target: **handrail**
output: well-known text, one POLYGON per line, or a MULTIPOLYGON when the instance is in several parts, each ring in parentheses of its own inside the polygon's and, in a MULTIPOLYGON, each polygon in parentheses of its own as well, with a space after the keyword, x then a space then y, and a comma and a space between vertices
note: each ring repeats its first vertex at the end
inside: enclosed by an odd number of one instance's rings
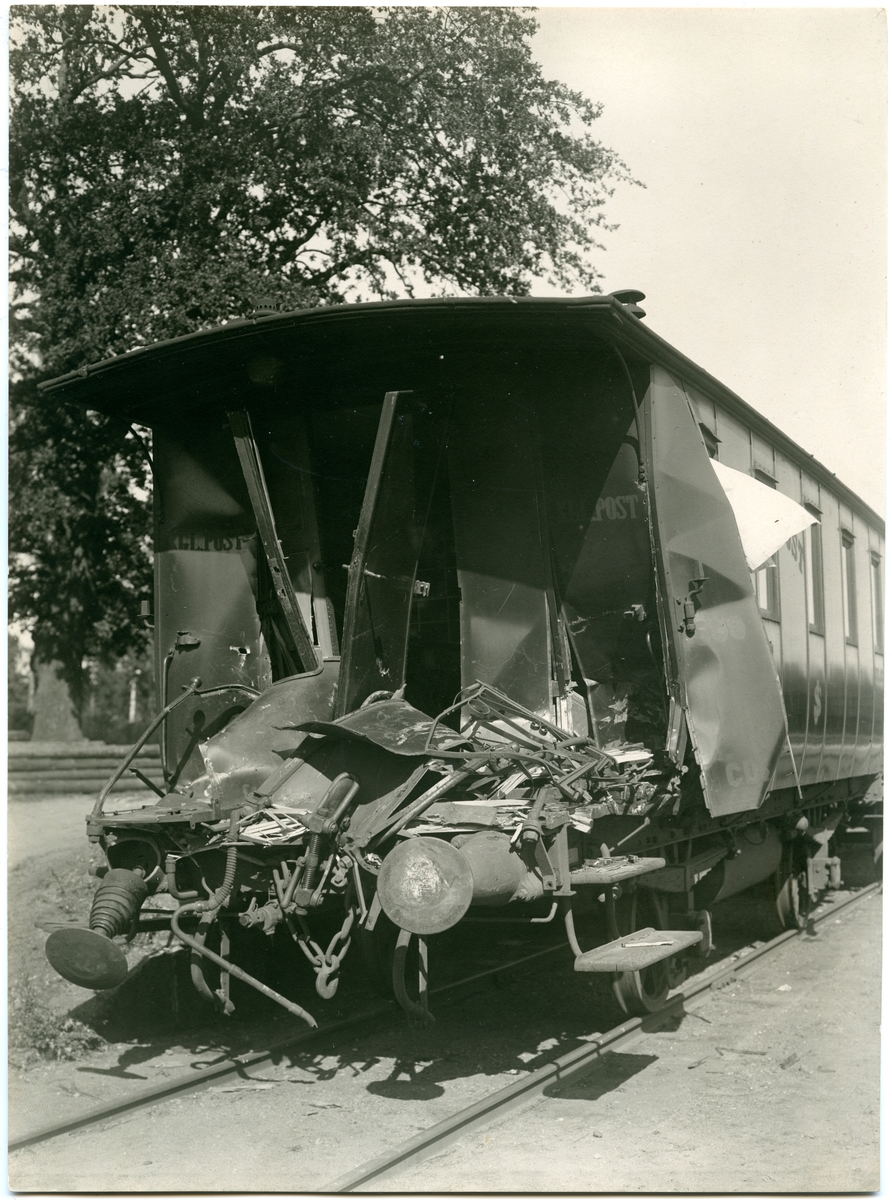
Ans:
POLYGON ((91 815, 95 819, 102 815, 105 801, 115 785, 120 779, 153 732, 166 720, 171 711, 193 695, 208 696, 224 691, 245 690, 255 697, 260 693, 244 684, 227 684, 201 691, 201 678, 195 677, 184 687, 183 694, 167 705, 156 715, 116 769, 99 794, 91 815))

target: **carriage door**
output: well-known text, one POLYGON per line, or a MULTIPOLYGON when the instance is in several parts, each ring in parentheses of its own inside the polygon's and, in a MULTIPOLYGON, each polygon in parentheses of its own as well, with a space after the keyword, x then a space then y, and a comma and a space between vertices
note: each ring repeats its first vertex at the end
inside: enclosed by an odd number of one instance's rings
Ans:
POLYGON ((753 594, 751 582, 733 512, 712 466, 682 386, 663 369, 654 365, 643 411, 658 589, 661 595, 661 619, 671 707, 679 720, 670 722, 668 749, 682 752, 676 737, 683 713, 699 767, 706 805, 713 816, 757 809, 764 799, 784 740, 784 712, 780 688, 753 594))
POLYGON ((410 614, 414 595, 426 595, 429 582, 416 580, 418 559, 445 437, 445 415, 442 405, 410 392, 386 393, 349 568, 337 713, 338 717, 354 710, 376 693, 393 693, 405 683, 410 614))

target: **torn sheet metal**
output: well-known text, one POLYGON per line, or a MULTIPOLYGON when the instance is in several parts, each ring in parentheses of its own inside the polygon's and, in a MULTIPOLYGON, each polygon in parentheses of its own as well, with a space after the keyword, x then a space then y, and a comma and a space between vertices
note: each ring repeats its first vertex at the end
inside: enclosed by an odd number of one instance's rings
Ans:
POLYGON ((330 716, 333 711, 338 678, 339 662, 328 660, 312 672, 277 682, 224 728, 200 747, 207 777, 207 794, 219 803, 223 812, 250 799, 254 791, 285 761, 293 757, 306 736, 299 726, 309 716, 330 716))
POLYGON ((710 460, 713 468, 733 510, 748 567, 755 571, 790 539, 817 521, 816 517, 792 499, 752 477, 714 460, 710 460))
POLYGON ((303 723, 298 727, 301 731, 320 734, 343 733, 371 742, 399 755, 410 756, 422 756, 436 750, 466 747, 469 742, 447 726, 436 725, 431 718, 401 699, 391 699, 373 703, 333 722, 312 721, 303 723))
POLYGON ((644 409, 657 563, 663 597, 663 630, 667 650, 668 686, 684 710, 700 770, 707 808, 715 815, 755 810, 764 801, 786 732, 781 691, 757 607, 734 513, 710 461, 681 386, 662 368, 654 367, 644 409))

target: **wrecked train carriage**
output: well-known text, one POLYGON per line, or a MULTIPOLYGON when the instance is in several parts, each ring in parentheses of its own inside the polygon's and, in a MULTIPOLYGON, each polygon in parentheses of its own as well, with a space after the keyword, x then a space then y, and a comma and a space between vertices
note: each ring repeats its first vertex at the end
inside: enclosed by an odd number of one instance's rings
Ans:
MULTIPOLYGON (((361 305, 261 317, 135 352, 46 385, 48 400, 71 400, 153 429, 156 581, 153 613, 165 788, 154 803, 125 803, 105 788, 88 823, 112 868, 99 885, 88 929, 54 931, 46 948, 58 971, 86 987, 113 986, 127 970, 118 944, 149 893, 167 890, 178 904, 170 925, 222 985, 216 993, 196 969, 197 987, 226 1008, 231 971, 262 987, 204 941, 213 923, 288 933, 313 967, 320 996, 332 995, 349 944, 393 923, 401 949, 496 905, 536 920, 563 919, 578 970, 608 972, 627 1010, 657 1007, 689 954, 708 951, 710 904, 767 879, 779 924, 798 925, 818 891, 838 877, 828 843, 838 820, 863 801, 880 768, 881 521, 810 457, 642 324, 637 292, 575 300, 463 300, 361 305), (604 918, 602 944, 581 948, 572 915, 594 897, 604 918), (320 943, 317 917, 334 909, 344 921, 320 943)), ((410 998, 396 953, 393 986, 413 1012, 424 998, 410 998)))

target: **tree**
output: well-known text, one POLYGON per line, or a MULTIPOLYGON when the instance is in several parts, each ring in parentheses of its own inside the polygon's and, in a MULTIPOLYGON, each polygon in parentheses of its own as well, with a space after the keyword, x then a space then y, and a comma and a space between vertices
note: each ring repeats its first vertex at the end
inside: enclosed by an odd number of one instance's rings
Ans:
POLYGON ((10 609, 19 620, 31 620, 34 644, 33 667, 36 680, 34 739, 77 739, 87 655, 108 662, 130 650, 145 649, 148 635, 139 617, 139 600, 151 596, 150 518, 146 506, 150 473, 141 445, 127 429, 98 415, 41 405, 30 379, 14 387, 14 418, 10 441, 10 609))
POLYGON ((122 652, 142 636, 133 599, 146 580, 145 466, 135 439, 103 418, 82 419, 48 410, 35 399, 34 382, 133 347, 239 316, 270 300, 280 308, 427 292, 523 295, 537 277, 570 289, 598 290, 599 274, 592 260, 612 186, 631 179, 624 163, 590 133, 601 109, 559 83, 546 80, 529 52, 535 21, 517 8, 25 5, 12 8, 10 175, 13 306, 14 425, 11 442, 13 609, 34 623, 37 661, 56 661, 74 688, 85 654, 122 652))

